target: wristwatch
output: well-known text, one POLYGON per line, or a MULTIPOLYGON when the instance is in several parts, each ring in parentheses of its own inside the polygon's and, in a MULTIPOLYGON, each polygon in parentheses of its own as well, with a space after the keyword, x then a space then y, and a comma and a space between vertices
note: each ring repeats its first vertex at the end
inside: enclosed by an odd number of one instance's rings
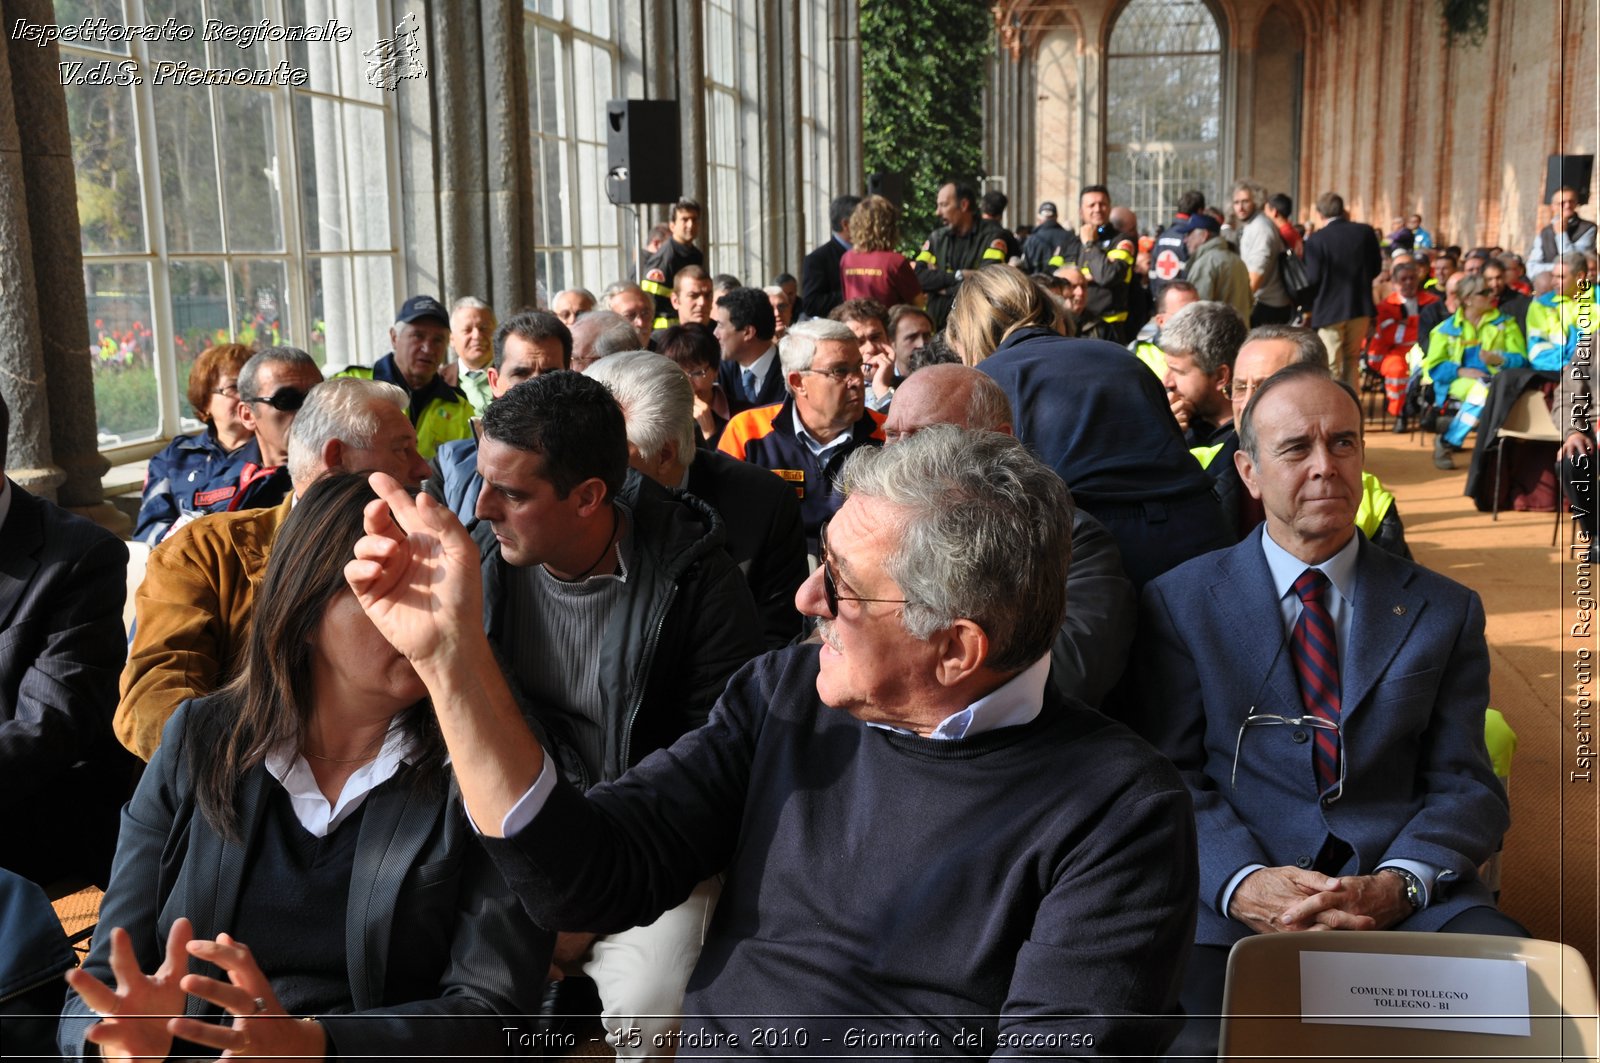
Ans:
POLYGON ((1405 883, 1405 896, 1413 911, 1419 910, 1424 906, 1426 899, 1426 893, 1420 878, 1408 870, 1397 866, 1386 866, 1379 869, 1380 872, 1387 872, 1399 876, 1405 883))

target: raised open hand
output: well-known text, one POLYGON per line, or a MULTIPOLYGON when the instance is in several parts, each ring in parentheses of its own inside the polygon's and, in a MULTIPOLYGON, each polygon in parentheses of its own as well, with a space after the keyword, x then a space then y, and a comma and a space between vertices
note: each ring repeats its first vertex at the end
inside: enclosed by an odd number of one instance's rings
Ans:
POLYGON ((478 548, 452 512, 426 495, 414 498, 395 480, 384 473, 372 473, 370 483, 381 498, 368 504, 364 516, 365 535, 355 546, 355 559, 346 564, 345 577, 367 614, 386 638, 422 672, 431 662, 452 654, 462 636, 483 636, 482 595, 478 548))
POLYGON ((103 1057, 114 1060, 149 1058, 163 1059, 170 1054, 173 1037, 168 1025, 172 1018, 183 1014, 186 995, 180 984, 188 965, 187 947, 193 935, 192 924, 184 917, 174 922, 168 937, 163 964, 151 975, 144 974, 139 968, 130 935, 121 927, 111 929, 109 962, 117 984, 115 990, 81 968, 66 973, 67 982, 102 1019, 87 1030, 84 1039, 98 1046, 103 1057))
POLYGON ((189 954, 222 968, 228 974, 228 982, 192 974, 182 978, 183 990, 222 1008, 232 1016, 231 1022, 223 1024, 192 1018, 178 1018, 170 1024, 172 1033, 193 1042, 222 1050, 223 1059, 303 1057, 316 1059, 325 1056, 327 1050, 325 1032, 319 1023, 302 1021, 286 1014, 248 947, 223 932, 214 940, 198 940, 188 943, 189 954))

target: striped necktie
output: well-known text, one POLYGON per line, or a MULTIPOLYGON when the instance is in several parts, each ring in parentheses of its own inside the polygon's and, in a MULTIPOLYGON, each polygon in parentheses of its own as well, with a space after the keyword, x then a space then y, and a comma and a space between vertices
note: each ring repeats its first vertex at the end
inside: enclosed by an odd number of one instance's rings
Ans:
MULTIPOLYGON (((1320 570, 1308 569, 1294 581, 1292 589, 1303 605, 1292 632, 1291 653, 1306 713, 1338 725, 1341 717, 1341 690, 1337 646, 1332 619, 1323 600, 1330 581, 1320 570)), ((1318 792, 1322 794, 1339 782, 1340 734, 1336 731, 1315 727, 1315 775, 1318 792)))

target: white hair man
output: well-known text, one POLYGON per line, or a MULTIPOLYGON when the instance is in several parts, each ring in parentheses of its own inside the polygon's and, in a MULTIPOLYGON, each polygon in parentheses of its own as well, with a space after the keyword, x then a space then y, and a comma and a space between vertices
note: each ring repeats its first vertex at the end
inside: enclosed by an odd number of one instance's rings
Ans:
POLYGON ((450 318, 450 345, 455 358, 438 371, 446 385, 459 388, 471 402, 475 413, 480 414, 491 398, 487 373, 493 358, 492 340, 497 324, 493 309, 485 302, 473 296, 463 296, 452 304, 450 318))
POLYGON ((274 508, 208 515, 187 524, 150 555, 145 578, 136 595, 136 626, 120 685, 121 697, 113 723, 118 738, 130 750, 148 760, 159 744, 163 726, 181 701, 210 693, 232 677, 243 647, 254 597, 274 539, 296 497, 327 471, 383 471, 415 491, 430 472, 418 451, 416 432, 407 415, 408 395, 396 385, 357 378, 336 378, 313 389, 295 418, 289 437, 287 463, 294 493, 274 508))
POLYGON ((607 385, 623 411, 628 439, 630 466, 665 487, 682 490, 712 506, 723 520, 727 551, 744 575, 753 595, 769 648, 782 648, 802 632, 794 595, 808 573, 800 508, 794 492, 784 481, 759 468, 714 450, 697 448, 693 408, 694 390, 685 372, 675 363, 650 351, 617 354, 595 363, 585 374, 607 385))
POLYGON ((481 631, 478 553, 448 512, 374 476, 387 508, 375 503, 347 574, 365 609, 425 680, 471 816, 508 883, 542 926, 647 924, 710 873, 725 872, 725 885, 685 998, 684 1043, 725 1045, 781 1015, 807 1015, 808 1036, 825 1045, 864 1025, 913 1045, 969 1045, 982 1056, 1012 1044, 1087 1045, 1122 1056, 1160 1055, 1176 1026, 1172 1014, 1198 898, 1192 809, 1173 768, 1117 723, 1048 692, 1049 648, 1064 615, 1072 510, 1063 482, 1013 437, 936 425, 893 447, 857 449, 841 474, 846 500, 830 524, 820 566, 801 587, 796 604, 818 619, 821 640, 763 656, 733 677, 708 723, 607 786, 583 794, 566 782, 527 726, 481 631))
POLYGON ((780 405, 750 408, 732 417, 719 442, 720 451, 771 470, 793 486, 799 495, 809 548, 815 556, 820 528, 844 500, 835 483, 846 457, 859 448, 881 445, 884 415, 866 408, 864 371, 859 341, 847 325, 815 318, 792 326, 778 349, 788 395, 780 405))

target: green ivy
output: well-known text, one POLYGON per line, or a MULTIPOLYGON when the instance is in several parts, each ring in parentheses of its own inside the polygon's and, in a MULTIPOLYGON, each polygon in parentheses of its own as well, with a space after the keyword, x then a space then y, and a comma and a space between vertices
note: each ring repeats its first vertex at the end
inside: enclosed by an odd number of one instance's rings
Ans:
POLYGON ((994 43, 992 15, 987 0, 861 0, 859 24, 862 57, 864 162, 868 172, 897 171, 906 179, 901 231, 903 242, 915 246, 938 224, 934 209, 938 187, 953 176, 974 179, 982 167, 982 97, 994 43))

